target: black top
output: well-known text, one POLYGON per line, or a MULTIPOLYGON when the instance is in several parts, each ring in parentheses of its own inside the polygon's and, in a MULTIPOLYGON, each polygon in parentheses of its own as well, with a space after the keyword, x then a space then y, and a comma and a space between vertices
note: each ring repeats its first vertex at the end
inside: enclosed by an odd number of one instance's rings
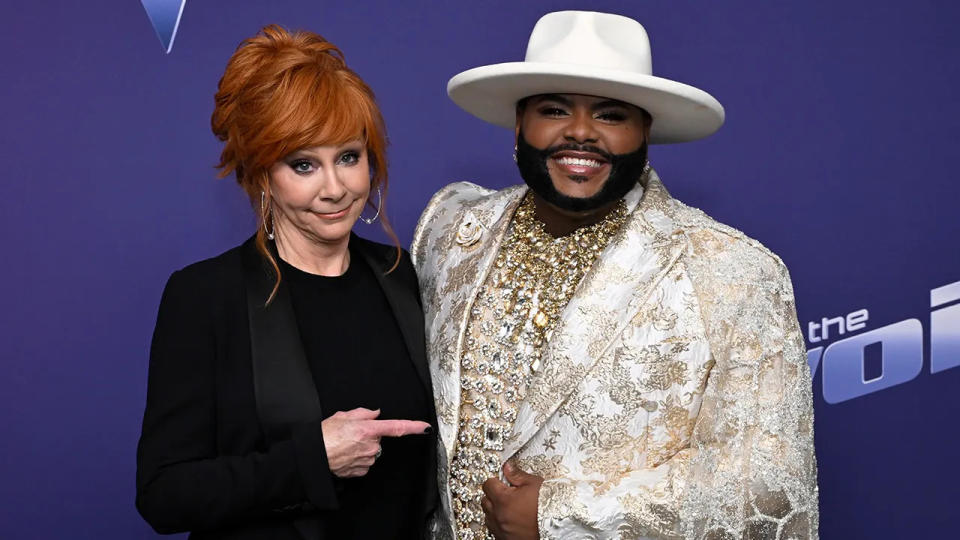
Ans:
MULTIPOLYGON (((321 422, 339 407, 346 409, 365 404, 383 381, 396 383, 385 398, 407 397, 406 406, 417 408, 425 402, 430 414, 410 418, 434 417, 423 333, 423 321, 416 276, 406 251, 395 271, 386 273, 395 260, 394 248, 351 236, 352 269, 367 269, 368 298, 377 298, 369 291, 378 290, 388 306, 371 307, 357 301, 363 321, 378 320, 366 338, 385 336, 382 327, 396 333, 381 345, 391 349, 394 368, 402 371, 408 363, 410 376, 399 382, 395 374, 365 378, 350 377, 349 383, 331 384, 325 378, 338 376, 341 359, 311 343, 318 323, 305 325, 302 339, 289 288, 297 277, 285 276, 272 303, 263 305, 274 285, 274 275, 251 239, 226 253, 174 272, 164 289, 151 346, 146 407, 137 456, 137 508, 154 529, 162 533, 192 531, 191 540, 231 539, 308 540, 344 538, 326 529, 339 526, 341 509, 355 510, 355 488, 334 478, 326 461, 321 422)), ((412 526, 422 532, 437 503, 436 474, 436 425, 432 435, 415 436, 395 450, 384 444, 384 454, 373 468, 384 493, 408 488, 389 484, 390 457, 416 452, 416 444, 424 444, 426 454, 409 462, 409 486, 424 486, 419 492, 409 491, 407 497, 394 497, 395 509, 381 496, 377 510, 365 514, 366 521, 391 520, 408 509, 412 526)), ((300 310, 315 316, 350 308, 344 302, 315 301, 318 310, 300 310)), ((382 403, 385 413, 403 412, 400 402, 382 403)), ((382 537, 398 538, 395 532, 382 537)))
MULTIPOLYGON (((318 391, 324 418, 359 407, 381 410, 380 419, 401 419, 430 421, 431 410, 426 392, 413 390, 422 388, 396 320, 371 268, 353 249, 349 266, 343 276, 329 277, 307 273, 281 261, 281 273, 287 281, 305 353, 318 391)), ((416 538, 421 525, 417 512, 417 501, 427 489, 422 471, 428 466, 431 438, 413 435, 400 438, 384 437, 381 442, 382 454, 364 477, 335 480, 340 510, 330 513, 326 528, 329 536, 343 539, 416 538)))

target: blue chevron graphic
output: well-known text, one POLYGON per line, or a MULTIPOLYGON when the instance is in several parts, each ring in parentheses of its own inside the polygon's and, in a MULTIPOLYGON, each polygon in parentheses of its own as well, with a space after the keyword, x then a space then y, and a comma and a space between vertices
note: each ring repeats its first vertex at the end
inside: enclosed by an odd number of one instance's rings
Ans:
POLYGON ((141 0, 141 3, 147 14, 167 54, 171 52, 174 41, 186 0, 141 0))

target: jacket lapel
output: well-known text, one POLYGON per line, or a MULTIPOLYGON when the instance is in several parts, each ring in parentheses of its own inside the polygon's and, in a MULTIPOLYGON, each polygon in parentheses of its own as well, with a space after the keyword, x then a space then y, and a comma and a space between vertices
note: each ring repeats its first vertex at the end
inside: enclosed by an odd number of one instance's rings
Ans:
POLYGON ((394 250, 390 250, 388 258, 383 251, 378 251, 372 243, 352 233, 350 241, 371 268, 392 309, 394 317, 400 330, 417 373, 428 394, 432 392, 426 356, 423 318, 421 305, 415 290, 399 282, 393 274, 386 274, 393 265, 394 250))
POLYGON ((545 422, 569 396, 632 318, 644 305, 659 282, 681 255, 683 246, 679 234, 674 234, 672 222, 664 211, 670 196, 651 170, 642 198, 621 229, 585 276, 563 313, 545 347, 542 366, 532 379, 525 399, 518 410, 518 417, 502 453, 504 459, 509 458, 531 439, 545 422))
POLYGON ((441 439, 445 445, 447 458, 452 459, 459 421, 461 392, 460 387, 461 358, 464 352, 466 331, 471 311, 477 296, 492 267, 515 210, 526 191, 525 186, 496 193, 473 208, 469 208, 456 220, 455 237, 451 251, 441 271, 440 282, 446 284, 451 316, 434 320, 435 329, 432 335, 452 337, 453 353, 448 359, 449 366, 433 371, 435 391, 439 399, 447 400, 456 417, 445 421, 441 418, 439 424, 441 439))
POLYGON ((282 280, 273 302, 263 306, 274 285, 275 275, 273 270, 257 251, 252 238, 244 244, 243 259, 256 407, 262 428, 269 442, 288 438, 291 425, 308 422, 323 418, 319 397, 303 348, 288 288, 282 280))
MULTIPOLYGON (((253 238, 244 243, 243 259, 256 406, 262 428, 269 442, 288 438, 291 425, 322 419, 322 412, 319 397, 302 344, 289 290, 282 280, 273 301, 267 306, 263 306, 274 285, 275 275, 273 270, 256 249, 253 238)), ((414 290, 401 286, 384 274, 392 266, 392 262, 376 251, 371 243, 353 235, 351 239, 373 271, 392 309, 418 375, 429 393, 430 388, 424 341, 422 311, 414 290)), ((307 515, 294 520, 294 526, 305 540, 318 540, 323 537, 321 523, 316 517, 307 515)), ((273 257, 279 257, 274 248, 273 257)))

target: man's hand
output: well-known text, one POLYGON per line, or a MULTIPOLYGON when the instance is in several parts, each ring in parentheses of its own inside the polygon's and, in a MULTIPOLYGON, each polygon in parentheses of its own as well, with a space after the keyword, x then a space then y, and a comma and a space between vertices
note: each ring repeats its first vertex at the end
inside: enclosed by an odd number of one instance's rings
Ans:
POLYGON ((490 478, 484 482, 482 487, 484 494, 481 504, 486 516, 486 527, 499 540, 516 540, 539 539, 537 514, 539 491, 544 478, 521 471, 508 462, 503 468, 504 475, 510 486, 496 478, 490 478))

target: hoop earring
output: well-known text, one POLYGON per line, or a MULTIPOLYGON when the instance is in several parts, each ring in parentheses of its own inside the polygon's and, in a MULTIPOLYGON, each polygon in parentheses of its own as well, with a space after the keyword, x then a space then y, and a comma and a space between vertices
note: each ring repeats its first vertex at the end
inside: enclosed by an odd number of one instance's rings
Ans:
POLYGON ((518 146, 516 143, 515 146, 513 150, 513 161, 516 163, 518 163, 518 146))
POLYGON ((275 229, 273 226, 272 211, 270 214, 271 227, 273 230, 268 230, 267 225, 267 219, 265 199, 265 191, 261 191, 261 199, 260 203, 261 215, 263 223, 263 228, 269 240, 274 240, 275 236, 274 233, 275 229))
POLYGON ((377 189, 378 195, 378 202, 376 214, 371 218, 365 218, 361 216, 360 219, 368 225, 372 225, 378 218, 381 210, 382 204, 382 195, 379 185, 377 189))

